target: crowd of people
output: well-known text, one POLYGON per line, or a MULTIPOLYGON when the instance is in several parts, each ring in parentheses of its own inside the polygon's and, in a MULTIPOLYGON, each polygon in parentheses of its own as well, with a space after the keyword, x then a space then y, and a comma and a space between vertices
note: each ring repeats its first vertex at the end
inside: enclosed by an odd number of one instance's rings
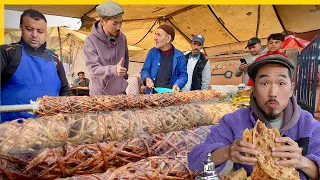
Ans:
MULTIPOLYGON (((124 11, 122 7, 116 2, 109 1, 103 3, 96 7, 96 11, 100 19, 95 22, 91 31, 86 38, 83 48, 86 66, 90 74, 90 80, 86 78, 84 72, 79 72, 78 76, 71 85, 71 87, 88 87, 89 95, 109 95, 143 93, 156 93, 153 88, 158 87, 167 88, 177 91, 204 90, 209 89, 211 77, 210 62, 200 50, 203 49, 205 40, 201 34, 194 35, 191 42, 191 52, 185 55, 179 50, 174 47, 172 43, 175 37, 175 31, 173 27, 166 24, 162 24, 156 29, 154 38, 155 44, 154 48, 150 49, 140 73, 129 77, 127 72, 129 67, 129 54, 126 36, 121 32, 122 18, 124 11)), ((30 96, 21 97, 21 101, 5 99, 2 100, 3 104, 25 103, 45 94, 50 95, 58 95, 63 96, 72 94, 64 71, 63 66, 57 55, 46 50, 46 38, 47 32, 46 19, 42 13, 33 9, 25 10, 21 16, 20 27, 22 34, 20 42, 1 46, 1 68, 2 82, 4 93, 6 89, 15 88, 13 91, 22 91, 23 88, 29 89, 46 86, 38 84, 33 84, 32 81, 45 83, 52 82, 56 83, 49 83, 56 88, 55 92, 44 92, 40 94, 40 90, 30 96), (41 65, 53 63, 56 67, 56 74, 54 70, 50 77, 50 73, 45 73, 41 67, 35 65, 29 68, 22 66, 27 56, 36 59, 41 59, 43 63, 32 61, 41 65), (16 76, 19 76, 19 71, 32 71, 28 74, 38 74, 43 79, 38 79, 26 80, 27 77, 21 78, 24 83, 28 82, 29 86, 25 85, 21 88, 15 87, 16 76)), ((251 55, 244 58, 246 62, 237 67, 236 76, 238 77, 242 76, 244 84, 252 85, 252 80, 248 78, 246 69, 248 65, 262 57, 277 54, 286 55, 279 52, 280 47, 284 40, 284 35, 280 33, 270 35, 268 39, 267 48, 263 50, 260 39, 256 38, 251 38, 248 42, 247 47, 251 55)), ((46 66, 46 68, 50 68, 49 72, 53 70, 53 66, 46 66)))
MULTIPOLYGON (((254 157, 244 157, 243 153, 255 155, 259 154, 254 145, 242 140, 242 132, 247 128, 252 128, 258 119, 264 122, 269 128, 277 127, 282 135, 276 142, 286 142, 288 145, 272 148, 273 156, 288 159, 279 161, 278 165, 292 165, 299 171, 301 179, 319 179, 320 151, 318 147, 320 143, 320 123, 314 120, 311 114, 300 108, 293 93, 293 78, 296 67, 290 58, 279 51, 285 37, 281 32, 268 36, 267 48, 262 49, 261 40, 255 37, 248 41, 247 47, 251 55, 244 58, 245 59, 237 68, 236 77, 242 76, 244 83, 253 88, 250 101, 250 107, 240 109, 223 117, 218 125, 211 128, 211 132, 206 138, 205 143, 196 146, 188 156, 190 169, 194 171, 201 171, 202 164, 205 160, 206 155, 209 151, 218 171, 222 169, 228 160, 233 160, 235 170, 244 167, 248 173, 252 172, 253 164, 258 160, 254 157)), ((209 88, 211 75, 210 62, 200 51, 203 47, 205 40, 203 36, 199 34, 193 36, 191 43, 191 52, 185 55, 172 44, 175 38, 175 31, 173 27, 163 23, 156 29, 154 38, 155 46, 149 50, 140 74, 128 78, 129 56, 126 36, 121 32, 124 10, 119 4, 110 1, 102 3, 95 8, 100 18, 94 24, 91 32, 87 37, 83 47, 86 65, 91 77, 87 79, 84 72, 77 73, 79 77, 74 81, 73 86, 89 87, 91 95, 108 95, 150 93, 156 93, 153 88, 158 87, 168 88, 177 91, 205 90, 209 88)), ((27 9, 21 16, 20 22, 21 38, 19 42, 0 46, 1 68, 1 105, 28 104, 31 100, 35 101, 39 97, 47 95, 52 96, 67 96, 72 94, 65 73, 63 66, 57 55, 46 50, 47 21, 42 13, 33 9, 27 9)), ((34 117, 25 111, 18 113, 1 113, 1 122, 9 121, 14 119, 34 117)))

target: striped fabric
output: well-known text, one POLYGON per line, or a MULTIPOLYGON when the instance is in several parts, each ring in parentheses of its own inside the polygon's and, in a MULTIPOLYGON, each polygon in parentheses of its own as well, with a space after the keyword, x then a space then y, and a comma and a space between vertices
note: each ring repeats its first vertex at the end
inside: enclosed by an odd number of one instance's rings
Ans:
POLYGON ((126 94, 129 95, 133 95, 140 94, 140 88, 142 84, 142 81, 140 77, 140 74, 136 74, 131 77, 127 79, 128 85, 126 89, 126 94))

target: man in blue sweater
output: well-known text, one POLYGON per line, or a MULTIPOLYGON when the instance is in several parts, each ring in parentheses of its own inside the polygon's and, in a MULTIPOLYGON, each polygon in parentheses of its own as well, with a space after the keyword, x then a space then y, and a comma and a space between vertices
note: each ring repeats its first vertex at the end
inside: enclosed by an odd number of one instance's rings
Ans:
POLYGON ((141 77, 143 81, 147 87, 146 93, 149 94, 152 88, 156 87, 160 87, 169 88, 176 91, 180 91, 184 87, 187 82, 188 78, 186 62, 185 55, 171 44, 175 37, 175 33, 174 29, 170 26, 164 24, 159 26, 156 31, 154 40, 156 44, 154 48, 150 49, 141 72, 141 77))
POLYGON ((293 92, 294 87, 292 80, 292 76, 295 70, 295 65, 291 60, 281 55, 270 55, 252 63, 248 68, 248 75, 253 81, 253 92, 250 98, 250 107, 237 110, 236 112, 225 115, 220 121, 219 125, 211 127, 211 132, 206 138, 205 143, 199 145, 193 148, 188 157, 189 168, 194 171, 201 171, 202 163, 205 161, 207 152, 211 152, 211 157, 217 167, 217 171, 221 171, 228 160, 234 161, 234 170, 244 167, 250 176, 253 169, 253 165, 257 160, 256 156, 250 157, 244 156, 243 153, 258 155, 260 152, 255 149, 253 144, 242 141, 242 133, 247 128, 252 130, 258 118, 265 123, 268 128, 277 127, 282 137, 276 140, 276 142, 284 142, 288 145, 272 148, 272 156, 277 157, 288 158, 284 160, 277 161, 277 165, 282 166, 291 165, 297 169, 301 179, 319 179, 320 155, 320 123, 314 119, 310 113, 301 109, 297 102, 293 92))

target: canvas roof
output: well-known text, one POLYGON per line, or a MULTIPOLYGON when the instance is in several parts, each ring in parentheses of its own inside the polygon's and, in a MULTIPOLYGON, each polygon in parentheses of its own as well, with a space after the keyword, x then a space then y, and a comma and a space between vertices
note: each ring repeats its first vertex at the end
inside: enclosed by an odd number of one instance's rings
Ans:
MULTIPOLYGON (((314 5, 122 5, 125 12, 123 17, 124 21, 121 29, 128 39, 128 45, 143 49, 139 52, 136 52, 137 61, 141 61, 140 57, 144 57, 148 50, 154 46, 154 32, 160 23, 170 24, 175 27, 176 33, 176 37, 173 43, 175 47, 182 51, 190 50, 190 40, 194 34, 202 34, 205 38, 205 47, 213 47, 240 42, 243 44, 252 37, 256 36, 257 28, 257 22, 259 22, 258 37, 263 39, 267 37, 272 33, 277 33, 287 31, 301 33, 318 30, 320 29, 320 6, 314 5)), ((85 34, 89 33, 92 26, 93 21, 98 18, 95 9, 96 5, 5 5, 5 9, 17 10, 22 11, 29 8, 34 8, 45 14, 81 18, 83 22, 83 26, 79 31, 85 34)), ((206 51, 209 57, 213 55, 209 53, 206 51)))

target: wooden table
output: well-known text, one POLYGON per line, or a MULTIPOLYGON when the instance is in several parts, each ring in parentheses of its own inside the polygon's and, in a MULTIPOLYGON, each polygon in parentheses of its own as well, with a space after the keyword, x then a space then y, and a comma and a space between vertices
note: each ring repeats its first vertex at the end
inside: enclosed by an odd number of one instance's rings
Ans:
POLYGON ((76 96, 82 96, 86 95, 89 96, 89 88, 87 87, 71 87, 71 89, 72 93, 76 96))

